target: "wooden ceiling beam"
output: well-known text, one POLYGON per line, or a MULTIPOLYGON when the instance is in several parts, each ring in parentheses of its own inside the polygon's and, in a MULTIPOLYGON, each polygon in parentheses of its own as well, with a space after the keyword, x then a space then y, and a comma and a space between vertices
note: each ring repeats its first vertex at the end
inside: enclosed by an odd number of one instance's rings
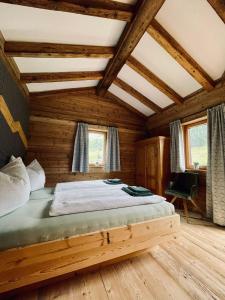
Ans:
POLYGON ((62 1, 48 0, 36 0, 38 1, 32 0, 4 0, 0 2, 6 3, 25 6, 50 10, 67 12, 70 13, 74 13, 93 16, 97 17, 113 19, 130 22, 132 18, 135 6, 129 4, 108 0, 66 0, 62 1))
POLYGON ((95 71, 91 71, 93 72, 65 72, 45 73, 21 73, 20 75, 20 79, 22 83, 34 83, 53 82, 71 81, 92 80, 98 80, 102 78, 103 78, 103 72, 95 71))
POLYGON ((168 32, 155 20, 153 20, 150 25, 147 31, 151 37, 152 37, 171 55, 189 74, 207 90, 212 90, 215 85, 214 81, 210 77, 192 57, 186 52, 168 32))
POLYGON ((216 12, 223 22, 225 23, 225 1, 223 0, 208 0, 209 3, 216 12))
POLYGON ((107 98, 112 100, 118 103, 127 109, 131 111, 140 117, 146 120, 147 120, 147 119, 146 115, 145 115, 135 108, 124 101, 122 100, 118 97, 112 93, 108 91, 107 92, 105 95, 106 98, 107 96, 107 98))
POLYGON ((180 105, 183 101, 182 97, 180 96, 172 89, 165 83, 148 69, 138 61, 132 56, 130 56, 127 61, 126 64, 139 74, 154 86, 176 103, 180 105))
POLYGON ((19 69, 14 60, 12 57, 8 57, 4 52, 4 47, 5 41, 2 33, 0 30, 0 58, 3 62, 7 68, 9 72, 14 79, 16 83, 20 90, 27 100, 28 100, 29 91, 26 85, 21 83, 20 80, 20 74, 19 69))
POLYGON ((65 95, 74 94, 75 92, 76 96, 78 94, 86 94, 84 95, 91 94, 96 94, 96 87, 85 87, 81 88, 71 88, 67 89, 53 90, 44 91, 34 92, 30 92, 29 94, 30 98, 41 97, 43 97, 53 95, 65 95))
POLYGON ((225 86, 220 84, 220 81, 213 90, 209 92, 204 90, 200 90, 199 92, 189 96, 185 100, 182 104, 178 106, 176 105, 166 108, 160 113, 155 115, 148 118, 147 126, 149 130, 162 127, 177 119, 181 119, 186 118, 195 114, 202 115, 206 115, 206 110, 211 107, 218 105, 224 102, 225 86))
POLYGON ((157 13, 163 4, 165 0, 143 0, 137 8, 137 12, 134 16, 131 22, 127 24, 122 34, 116 47, 116 50, 114 56, 107 66, 105 72, 104 78, 99 83, 97 89, 97 93, 101 96, 105 94, 108 89, 125 63, 127 59, 147 29, 150 23, 157 13))
POLYGON ((158 105, 153 102, 136 90, 131 86, 122 80, 118 78, 116 78, 113 83, 117 86, 124 90, 124 91, 128 93, 134 97, 138 100, 143 104, 155 112, 161 112, 162 110, 162 108, 158 106, 158 105))
POLYGON ((114 53, 114 48, 112 47, 95 46, 83 45, 76 45, 60 44, 48 43, 26 42, 10 41, 6 41, 4 45, 4 51, 6 55, 13 57, 25 57, 54 58, 96 58, 112 58, 114 53))

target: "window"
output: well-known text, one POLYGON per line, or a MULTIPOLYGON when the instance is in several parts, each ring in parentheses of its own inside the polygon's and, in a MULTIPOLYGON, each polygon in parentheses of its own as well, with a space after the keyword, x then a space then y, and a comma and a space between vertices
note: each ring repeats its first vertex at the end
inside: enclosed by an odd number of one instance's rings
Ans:
POLYGON ((89 130, 89 165, 95 167, 100 167, 104 166, 105 157, 106 139, 106 132, 101 131, 89 130))
POLYGON ((197 122, 183 126, 184 132, 185 149, 186 167, 188 169, 206 169, 207 163, 207 120, 197 122))

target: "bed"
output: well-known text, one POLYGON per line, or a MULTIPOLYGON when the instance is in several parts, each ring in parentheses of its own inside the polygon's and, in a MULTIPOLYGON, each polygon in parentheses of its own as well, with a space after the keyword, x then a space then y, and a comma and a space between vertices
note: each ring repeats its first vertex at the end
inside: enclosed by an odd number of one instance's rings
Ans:
POLYGON ((159 203, 87 212, 53 217, 49 217, 49 209, 53 199, 54 188, 44 188, 44 189, 31 193, 30 200, 27 204, 12 213, 0 218, 0 294, 52 278, 102 264, 106 262, 110 262, 136 254, 163 241, 176 238, 179 230, 180 221, 179 216, 175 214, 173 205, 165 201, 159 203))

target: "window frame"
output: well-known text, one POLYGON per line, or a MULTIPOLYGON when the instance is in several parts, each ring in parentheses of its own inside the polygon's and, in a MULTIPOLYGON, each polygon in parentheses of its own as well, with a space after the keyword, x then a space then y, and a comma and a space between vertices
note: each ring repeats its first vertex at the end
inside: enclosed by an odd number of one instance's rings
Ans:
MULTIPOLYGON (((96 133, 100 134, 104 136, 104 140, 103 157, 103 164, 99 164, 97 165, 93 163, 91 163, 89 161, 89 168, 93 170, 93 169, 98 168, 103 169, 105 165, 106 155, 106 151, 107 135, 107 131, 104 127, 96 126, 90 126, 88 129, 88 136, 90 132, 91 133, 96 133)), ((89 153, 88 154, 89 156, 89 153)))
MULTIPOLYGON (((197 170, 193 167, 195 166, 191 164, 191 157, 190 148, 189 133, 189 129, 200 125, 205 124, 207 125, 207 118, 205 118, 201 120, 191 121, 193 122, 183 124, 183 129, 184 143, 185 161, 185 163, 186 169, 191 170, 197 170)), ((199 170, 202 171, 206 171, 207 169, 207 165, 205 166, 199 166, 199 170)))

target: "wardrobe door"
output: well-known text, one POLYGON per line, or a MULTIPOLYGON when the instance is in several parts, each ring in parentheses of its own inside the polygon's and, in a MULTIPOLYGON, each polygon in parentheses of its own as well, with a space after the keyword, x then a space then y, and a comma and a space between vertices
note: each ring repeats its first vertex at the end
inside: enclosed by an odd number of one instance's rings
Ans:
POLYGON ((137 145, 136 152, 136 185, 138 185, 146 187, 146 146, 142 145, 137 145))
POLYGON ((152 142, 147 145, 146 152, 146 186, 152 191, 156 193, 157 193, 158 188, 157 175, 158 155, 158 151, 157 142, 152 142))

